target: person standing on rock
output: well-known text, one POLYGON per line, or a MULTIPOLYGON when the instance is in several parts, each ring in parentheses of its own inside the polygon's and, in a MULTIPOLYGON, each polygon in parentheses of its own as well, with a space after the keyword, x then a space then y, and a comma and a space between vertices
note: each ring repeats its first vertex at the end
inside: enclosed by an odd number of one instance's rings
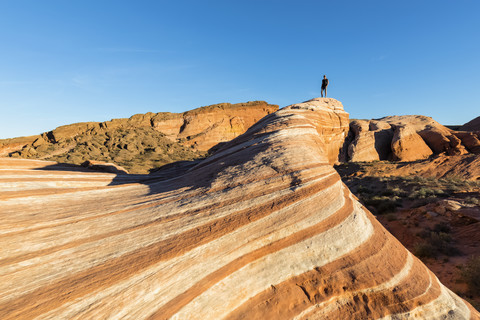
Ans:
POLYGON ((329 81, 326 77, 326 75, 324 75, 322 80, 321 93, 321 97, 324 97, 323 92, 325 92, 325 97, 327 97, 327 86, 328 88, 329 81))

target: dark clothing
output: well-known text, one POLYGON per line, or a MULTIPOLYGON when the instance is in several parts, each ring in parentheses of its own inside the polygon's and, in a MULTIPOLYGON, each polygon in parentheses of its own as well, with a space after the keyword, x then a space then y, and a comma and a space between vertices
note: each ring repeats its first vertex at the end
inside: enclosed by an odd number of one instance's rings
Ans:
POLYGON ((322 79, 322 89, 325 89, 328 85, 328 79, 322 79))
POLYGON ((327 87, 329 83, 329 82, 327 78, 323 78, 325 79, 322 79, 321 96, 322 97, 324 97, 324 94, 323 94, 325 91, 325 98, 327 95, 327 87))

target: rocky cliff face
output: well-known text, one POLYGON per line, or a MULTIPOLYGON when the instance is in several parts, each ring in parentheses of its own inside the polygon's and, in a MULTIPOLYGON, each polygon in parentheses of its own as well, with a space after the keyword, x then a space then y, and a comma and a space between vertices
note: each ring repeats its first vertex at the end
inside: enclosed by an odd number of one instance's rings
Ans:
POLYGON ((386 160, 411 161, 425 159, 433 155, 449 155, 480 154, 480 132, 464 132, 451 130, 441 125, 428 116, 390 116, 375 120, 355 120, 350 123, 350 131, 349 138, 344 142, 348 151, 346 158, 339 160, 364 161, 386 160))
POLYGON ((280 110, 264 118, 245 133, 225 145, 213 155, 175 177, 150 177, 147 181, 135 176, 77 172, 48 162, 43 170, 41 161, 9 159, 0 162, 0 180, 2 206, 0 221, 2 255, 0 259, 0 319, 32 318, 55 319, 73 318, 180 319, 379 319, 479 319, 480 315, 465 302, 440 283, 433 273, 388 233, 348 190, 330 164, 336 148, 328 145, 340 141, 334 136, 345 134, 347 114, 328 100, 317 99, 280 110))
POLYGON ((228 141, 243 133, 253 124, 268 114, 278 110, 278 106, 268 104, 262 101, 256 101, 247 103, 233 104, 224 103, 196 109, 183 113, 157 113, 137 114, 128 119, 114 119, 110 121, 99 123, 94 122, 80 123, 62 126, 38 136, 0 140, 0 156, 10 156, 26 158, 54 160, 58 162, 77 164, 90 160, 113 162, 124 167, 133 173, 146 173, 150 170, 168 163, 181 160, 190 160, 203 157, 209 149, 220 143, 228 141))

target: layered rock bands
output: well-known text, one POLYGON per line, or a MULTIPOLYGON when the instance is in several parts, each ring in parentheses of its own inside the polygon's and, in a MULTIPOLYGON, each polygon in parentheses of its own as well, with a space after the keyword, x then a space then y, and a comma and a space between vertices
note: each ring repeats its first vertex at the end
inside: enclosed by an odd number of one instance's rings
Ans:
POLYGON ((478 319, 479 315, 472 307, 441 284, 433 273, 388 233, 348 190, 330 164, 348 128, 348 115, 337 101, 329 99, 315 99, 287 107, 265 117, 245 133, 225 145, 213 155, 176 177, 144 180, 137 176, 75 171, 71 168, 34 160, 8 159, 0 161, 1 212, 0 217, 0 319, 346 319, 478 319))

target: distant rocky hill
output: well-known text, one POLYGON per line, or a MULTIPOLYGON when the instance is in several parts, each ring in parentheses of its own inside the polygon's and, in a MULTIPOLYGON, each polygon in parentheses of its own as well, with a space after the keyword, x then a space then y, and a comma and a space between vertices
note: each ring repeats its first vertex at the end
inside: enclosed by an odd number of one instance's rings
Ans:
POLYGON ((412 161, 425 159, 433 155, 449 155, 480 154, 480 132, 454 131, 440 124, 429 117, 417 115, 410 115, 406 116, 391 116, 373 120, 353 120, 350 124, 350 132, 345 142, 343 151, 340 156, 340 161, 368 161, 383 160, 412 161))
POLYGON ((245 103, 234 104, 224 103, 199 108, 183 113, 154 113, 138 114, 126 119, 114 119, 110 121, 79 123, 63 126, 36 136, 0 140, 0 156, 6 156, 26 158, 51 160, 64 163, 79 164, 89 160, 112 162, 125 168, 132 173, 147 173, 152 169, 174 161, 194 159, 204 157, 209 149, 220 143, 228 141, 243 133, 251 126, 266 115, 278 110, 278 106, 269 104, 263 101, 254 101, 245 103))
POLYGON ((479 116, 466 123, 459 128, 459 130, 464 131, 480 131, 480 116, 479 116))

